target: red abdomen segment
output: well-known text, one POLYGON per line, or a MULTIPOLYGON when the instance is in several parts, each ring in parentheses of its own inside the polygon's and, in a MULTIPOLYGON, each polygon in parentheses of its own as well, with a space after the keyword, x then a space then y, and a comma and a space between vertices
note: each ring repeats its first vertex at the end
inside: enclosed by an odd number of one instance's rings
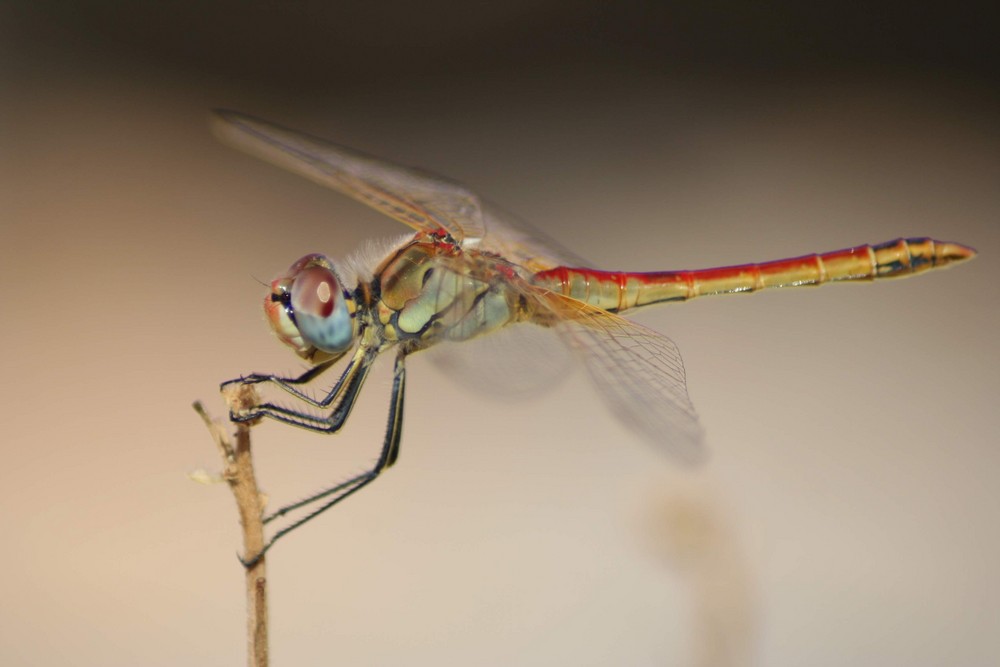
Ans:
POLYGON ((975 250, 961 244, 937 241, 929 238, 911 238, 768 262, 698 270, 639 273, 609 272, 583 268, 558 267, 537 273, 532 278, 533 284, 614 312, 665 301, 681 301, 704 295, 755 291, 765 288, 823 284, 827 282, 865 280, 907 276, 967 259, 975 255, 975 250))

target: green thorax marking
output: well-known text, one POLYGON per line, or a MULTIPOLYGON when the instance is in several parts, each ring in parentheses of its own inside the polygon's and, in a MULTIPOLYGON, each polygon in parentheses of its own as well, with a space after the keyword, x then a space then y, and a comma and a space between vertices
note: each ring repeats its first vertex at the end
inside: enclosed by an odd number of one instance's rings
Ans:
POLYGON ((378 303, 374 304, 378 320, 385 329, 385 338, 390 341, 419 340, 424 347, 443 340, 460 341, 493 331, 519 318, 521 310, 519 293, 514 287, 513 274, 508 263, 497 257, 473 251, 466 252, 454 245, 416 239, 385 260, 376 273, 378 303))

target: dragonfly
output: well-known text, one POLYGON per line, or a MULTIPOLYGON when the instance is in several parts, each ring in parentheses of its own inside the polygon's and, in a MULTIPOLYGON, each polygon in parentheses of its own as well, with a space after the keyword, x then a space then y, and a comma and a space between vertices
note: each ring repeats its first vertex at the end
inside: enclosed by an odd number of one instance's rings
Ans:
POLYGON ((678 348, 670 339, 621 315, 650 305, 685 301, 699 296, 907 276, 970 259, 976 252, 966 245, 923 238, 910 238, 773 261, 697 270, 638 272, 597 270, 538 230, 513 217, 456 181, 379 159, 332 142, 233 111, 215 110, 212 129, 223 142, 348 196, 410 227, 415 232, 394 245, 383 258, 353 258, 340 267, 323 254, 307 254, 274 280, 264 300, 265 315, 276 337, 311 366, 298 377, 256 373, 222 383, 223 390, 239 385, 269 384, 289 393, 298 408, 267 402, 231 411, 231 420, 250 423, 266 418, 322 433, 336 433, 344 426, 376 359, 385 352, 395 353, 386 432, 377 460, 367 471, 271 513, 265 523, 306 507, 308 514, 275 532, 261 552, 243 563, 252 564, 280 538, 364 487, 397 461, 402 431, 407 356, 446 342, 461 343, 514 326, 550 329, 580 360, 612 413, 634 432, 683 462, 694 463, 703 457, 703 432, 686 388, 685 371, 678 348), (346 366, 332 388, 317 399, 302 387, 346 357, 346 366), (355 277, 354 284, 345 283, 346 268, 355 277))

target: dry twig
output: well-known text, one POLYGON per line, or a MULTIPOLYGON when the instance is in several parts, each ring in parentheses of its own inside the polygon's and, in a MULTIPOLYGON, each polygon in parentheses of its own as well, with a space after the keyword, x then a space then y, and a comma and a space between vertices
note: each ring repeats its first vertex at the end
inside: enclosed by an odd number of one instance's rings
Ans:
MULTIPOLYGON (((264 503, 256 481, 252 461, 250 443, 250 424, 237 423, 234 437, 230 436, 224 427, 209 416, 201 404, 196 402, 193 407, 203 419, 218 447, 223 460, 223 476, 232 490, 237 504, 243 536, 243 548, 244 558, 250 560, 264 549, 264 532, 262 519, 264 503)), ((268 625, 266 583, 266 558, 262 555, 245 570, 247 609, 247 659, 249 667, 265 667, 268 663, 268 625)), ((249 385, 239 385, 224 395, 231 410, 235 411, 257 404, 256 392, 249 385)))

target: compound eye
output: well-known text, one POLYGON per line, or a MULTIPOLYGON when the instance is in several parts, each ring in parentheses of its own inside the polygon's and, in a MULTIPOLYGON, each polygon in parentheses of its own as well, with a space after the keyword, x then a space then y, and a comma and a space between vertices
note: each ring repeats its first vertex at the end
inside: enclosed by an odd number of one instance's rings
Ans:
POLYGON ((290 304, 295 323, 304 341, 325 352, 334 353, 344 352, 351 346, 353 335, 353 324, 341 286, 334 272, 323 266, 312 265, 299 270, 294 276, 290 292, 290 304))

